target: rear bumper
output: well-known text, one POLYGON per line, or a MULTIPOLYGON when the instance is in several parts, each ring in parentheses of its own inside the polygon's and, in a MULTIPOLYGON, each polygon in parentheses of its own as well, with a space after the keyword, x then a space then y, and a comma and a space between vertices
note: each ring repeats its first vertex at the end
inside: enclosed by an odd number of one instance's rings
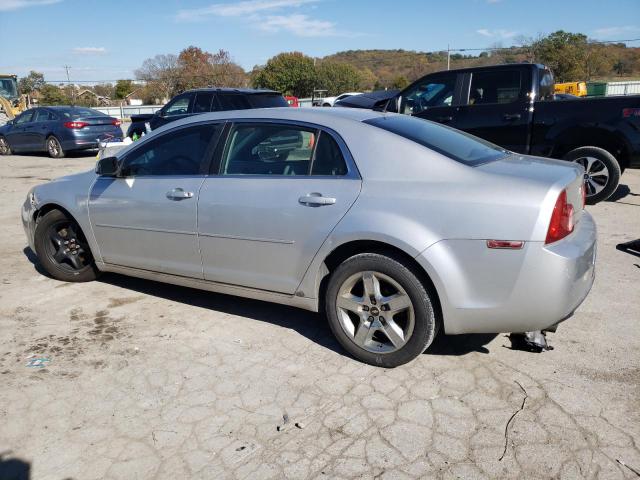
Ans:
POLYGON ((487 249, 485 240, 447 240, 439 242, 425 250, 417 259, 429 273, 438 291, 442 308, 444 326, 446 334, 521 332, 546 329, 571 316, 588 294, 594 282, 596 250, 596 226, 590 214, 583 212, 582 218, 571 235, 551 245, 546 245, 542 242, 527 242, 522 250, 499 250, 487 249))
POLYGON ((69 137, 61 140, 62 148, 67 151, 71 150, 94 149, 99 148, 99 142, 109 140, 115 141, 123 139, 123 135, 122 130, 118 128, 114 128, 113 130, 93 133, 87 133, 80 131, 73 132, 69 137))

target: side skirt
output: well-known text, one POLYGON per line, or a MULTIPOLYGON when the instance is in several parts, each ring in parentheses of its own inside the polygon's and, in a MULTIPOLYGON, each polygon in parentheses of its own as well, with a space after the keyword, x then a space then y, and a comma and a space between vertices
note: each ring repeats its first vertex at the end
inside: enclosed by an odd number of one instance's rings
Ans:
POLYGON ((96 262, 96 265, 100 271, 107 272, 111 272, 144 279, 224 294, 281 304, 316 312, 318 311, 318 303, 317 299, 296 296, 262 290, 187 277, 110 264, 106 264, 102 262, 96 262))

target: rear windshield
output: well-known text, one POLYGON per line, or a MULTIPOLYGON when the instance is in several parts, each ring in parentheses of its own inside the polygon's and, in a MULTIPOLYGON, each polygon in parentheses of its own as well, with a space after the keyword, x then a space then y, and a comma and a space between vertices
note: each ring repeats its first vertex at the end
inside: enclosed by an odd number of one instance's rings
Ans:
POLYGON ((363 122, 388 131, 413 141, 461 163, 471 166, 486 163, 504 156, 510 152, 498 146, 466 133, 455 129, 428 121, 405 115, 396 115, 372 118, 363 122))
POLYGON ((248 96, 253 108, 264 108, 281 107, 285 107, 289 106, 288 102, 284 98, 282 95, 266 94, 256 94, 248 96))
POLYGON ((71 119, 99 116, 106 116, 105 114, 99 111, 93 109, 87 108, 71 108, 67 109, 57 109, 56 111, 66 118, 73 118, 71 119))

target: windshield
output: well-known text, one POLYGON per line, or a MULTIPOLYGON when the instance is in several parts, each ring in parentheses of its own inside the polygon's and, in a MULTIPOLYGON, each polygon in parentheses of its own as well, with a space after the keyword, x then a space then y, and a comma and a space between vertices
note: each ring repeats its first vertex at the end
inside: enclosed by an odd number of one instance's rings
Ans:
POLYGON ((88 108, 72 108, 59 111, 65 118, 69 118, 73 119, 89 117, 102 116, 106 116, 105 114, 96 110, 88 108))
POLYGON ((285 107, 289 106, 289 105, 282 95, 262 94, 249 95, 249 99, 254 109, 255 108, 264 108, 281 107, 285 107))
POLYGON ((504 156, 510 152, 498 146, 469 134, 455 129, 428 121, 405 115, 395 115, 368 119, 363 122, 388 131, 413 141, 463 164, 473 166, 488 162, 504 156))
POLYGON ((15 79, 11 78, 0 78, 0 96, 10 99, 16 98, 18 96, 17 91, 17 84, 15 79))

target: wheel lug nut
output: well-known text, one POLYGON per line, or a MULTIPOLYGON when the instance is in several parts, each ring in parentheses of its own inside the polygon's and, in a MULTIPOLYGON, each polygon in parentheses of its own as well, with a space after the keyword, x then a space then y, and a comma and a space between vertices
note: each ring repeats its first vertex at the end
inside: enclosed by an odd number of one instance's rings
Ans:
POLYGON ((362 307, 363 311, 369 311, 369 307, 367 305, 363 305, 362 307))
POLYGON ((369 316, 368 319, 369 322, 373 322, 374 321, 374 317, 373 316, 369 316))

